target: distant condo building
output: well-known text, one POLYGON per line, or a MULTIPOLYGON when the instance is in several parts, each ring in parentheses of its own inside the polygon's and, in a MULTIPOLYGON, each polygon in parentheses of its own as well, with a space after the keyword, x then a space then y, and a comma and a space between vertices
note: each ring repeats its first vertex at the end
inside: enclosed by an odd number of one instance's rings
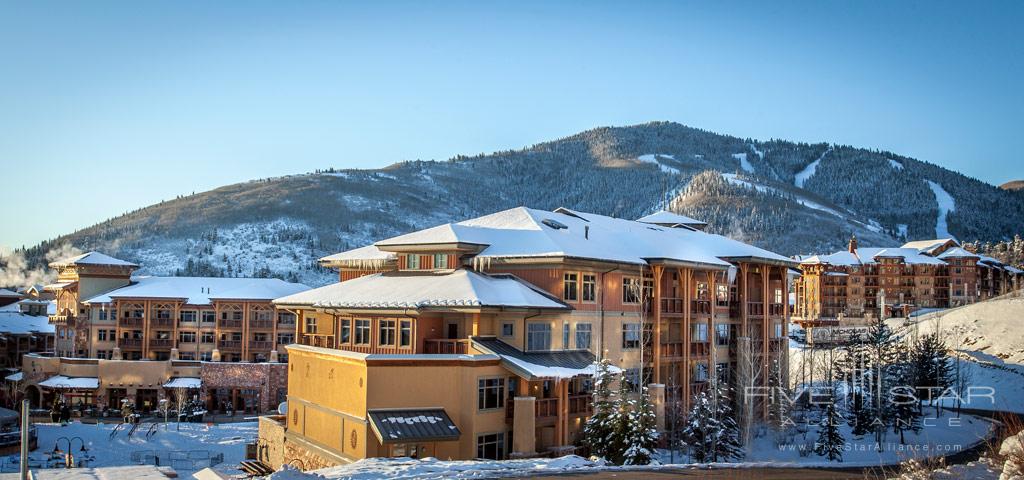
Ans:
POLYGON ((403 456, 463 459, 521 457, 570 452, 591 409, 595 359, 606 358, 622 371, 634 389, 649 384, 662 429, 666 415, 685 413, 692 396, 716 380, 736 385, 767 385, 769 377, 786 381, 787 293, 796 262, 780 255, 701 230, 705 223, 666 212, 632 221, 565 209, 552 212, 519 208, 410 233, 321 259, 322 264, 339 270, 342 282, 275 299, 279 311, 297 315, 296 344, 288 347, 289 373, 287 414, 260 419, 261 461, 275 468, 288 462, 309 469, 372 457, 403 456), (769 367, 783 370, 770 376, 769 367))
POLYGON ((855 237, 850 240, 847 250, 825 255, 816 255, 799 259, 803 275, 794 283, 795 307, 793 320, 806 326, 842 325, 847 326, 865 325, 878 318, 901 317, 923 308, 949 308, 968 304, 1007 293, 1021 286, 1022 271, 990 257, 966 251, 955 239, 940 239, 909 242, 898 248, 859 248, 855 237))

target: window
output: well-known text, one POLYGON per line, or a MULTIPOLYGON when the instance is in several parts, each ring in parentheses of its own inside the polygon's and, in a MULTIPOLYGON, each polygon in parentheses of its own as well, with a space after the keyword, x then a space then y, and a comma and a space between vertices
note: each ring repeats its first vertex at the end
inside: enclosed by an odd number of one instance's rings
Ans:
POLYGON ((395 333, 396 323, 394 319, 382 319, 378 321, 379 332, 378 339, 378 344, 382 346, 395 346, 396 332, 395 333))
POLYGON ((171 337, 171 333, 173 332, 167 331, 157 331, 156 333, 156 337, 154 338, 161 340, 169 340, 171 337))
POLYGON ((183 311, 179 312, 179 321, 182 323, 190 323, 196 321, 196 311, 189 310, 187 311, 183 311))
POLYGON ((208 362, 212 361, 212 352, 201 352, 200 355, 200 361, 207 362, 208 362))
POLYGON ((97 340, 100 341, 107 341, 107 330, 102 329, 97 331, 97 340))
POLYGON ((640 347, 640 343, 641 331, 640 324, 636 323, 627 323, 623 325, 623 330, 622 349, 635 349, 640 347))
POLYGON ((355 344, 360 345, 369 345, 371 341, 370 338, 371 321, 368 319, 355 319, 355 344))
POLYGON ((202 332, 200 337, 201 341, 201 343, 214 343, 215 339, 215 337, 214 332, 202 332))
POLYGON ((716 285, 716 299, 717 305, 722 306, 728 306, 728 301, 729 293, 728 286, 724 284, 716 285))
POLYGON ((696 363, 693 374, 693 381, 697 382, 706 381, 708 378, 708 368, 707 364, 703 363, 696 363))
POLYGON ((715 324, 716 336, 716 345, 721 346, 727 346, 729 343, 729 324, 715 324))
POLYGON ((315 334, 317 331, 317 321, 316 317, 305 317, 305 327, 304 332, 308 334, 315 334))
POLYGON ((702 300, 708 300, 708 284, 704 282, 697 282, 697 299, 702 300))
POLYGON ((724 384, 728 384, 730 376, 729 374, 730 372, 729 365, 726 363, 716 363, 716 372, 718 381, 724 384))
POLYGON ((504 433, 500 433, 486 434, 477 436, 477 458, 482 459, 500 460, 504 458, 504 433))
MULTIPOLYGON (((98 319, 101 320, 107 320, 108 318, 108 313, 106 309, 101 307, 98 313, 98 319)), ((116 314, 111 317, 112 318, 116 318, 116 314)))
POLYGON ((267 342, 269 338, 269 334, 262 332, 256 332, 258 333, 253 333, 253 341, 258 342, 267 342))
POLYGON ((280 345, 286 345, 294 343, 294 333, 277 333, 277 343, 280 347, 280 345))
POLYGON ((433 269, 448 269, 448 255, 444 254, 435 254, 433 257, 433 269))
POLYGON ((783 336, 783 325, 780 323, 776 323, 775 326, 775 338, 782 338, 783 336))
POLYGON ((592 326, 590 323, 576 323, 576 349, 586 350, 590 349, 591 344, 592 326))
POLYGON ((478 379, 478 410, 486 410, 504 408, 505 390, 505 382, 504 378, 478 379))
POLYGON ((196 339, 196 332, 187 332, 183 331, 179 333, 179 343, 195 343, 196 339))
POLYGON ((156 318, 161 319, 170 319, 172 315, 172 314, 171 310, 163 309, 159 309, 156 313, 156 318))
POLYGON ((639 392, 641 389, 642 380, 641 377, 641 370, 638 368, 631 368, 626 370, 624 374, 624 378, 627 383, 628 389, 632 392, 639 392))
POLYGON ((633 277, 624 277, 623 280, 622 299, 622 303, 631 304, 639 303, 640 285, 640 279, 633 277))
POLYGON ((341 319, 340 344, 349 344, 351 340, 351 319, 341 319))
POLYGON ((705 323, 698 323, 692 325, 692 342, 708 342, 708 325, 705 323))
POLYGON ((527 350, 550 350, 551 338, 551 328, 550 324, 542 323, 532 323, 527 325, 527 350))
POLYGON ((291 313, 287 312, 278 312, 278 323, 282 325, 294 325, 295 319, 295 315, 291 313))
POLYGON ((591 274, 582 274, 582 301, 587 302, 592 302, 596 301, 596 276, 591 274))
POLYGON ((563 323, 562 342, 562 349, 569 349, 570 341, 570 327, 569 323, 565 322, 563 323))
POLYGON ((578 301, 578 273, 565 273, 563 277, 563 299, 569 301, 578 301))
POLYGON ((508 322, 502 323, 502 336, 506 337, 510 337, 514 336, 514 323, 508 322))
POLYGON ((416 254, 410 254, 406 256, 407 258, 407 263, 406 268, 411 270, 415 270, 420 268, 420 256, 416 254))
POLYGON ((781 288, 777 288, 775 289, 774 290, 774 303, 777 304, 782 304, 783 302, 783 295, 782 290, 781 288))
POLYGON ((399 337, 399 347, 407 347, 411 346, 412 334, 412 320, 400 320, 399 337))
POLYGON ((201 321, 204 323, 214 323, 216 319, 215 312, 213 311, 201 311, 201 321))

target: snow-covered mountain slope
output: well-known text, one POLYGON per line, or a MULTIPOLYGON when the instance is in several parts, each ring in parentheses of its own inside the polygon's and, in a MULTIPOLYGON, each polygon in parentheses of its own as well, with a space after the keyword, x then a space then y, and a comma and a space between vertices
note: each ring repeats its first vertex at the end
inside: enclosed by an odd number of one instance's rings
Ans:
POLYGON ((1024 223, 1024 197, 927 163, 889 153, 837 145, 796 143, 778 140, 764 142, 717 134, 666 121, 626 127, 600 128, 519 150, 457 157, 444 161, 406 161, 378 170, 329 170, 236 184, 146 207, 41 244, 25 252, 31 265, 43 265, 46 252, 67 243, 84 250, 97 249, 144 265, 144 274, 273 275, 319 285, 335 277, 315 265, 315 258, 401 233, 522 205, 547 209, 564 207, 634 219, 667 205, 710 223, 710 230, 743 239, 784 254, 810 253, 841 248, 854 232, 865 246, 891 245, 902 238, 935 238, 940 206, 927 182, 936 182, 956 205, 945 217, 950 233, 961 239, 999 240, 1013 237, 1024 223), (716 173, 743 174, 733 179, 750 185, 710 180, 716 173), (992 205, 1000 205, 999 215, 992 215, 992 205))

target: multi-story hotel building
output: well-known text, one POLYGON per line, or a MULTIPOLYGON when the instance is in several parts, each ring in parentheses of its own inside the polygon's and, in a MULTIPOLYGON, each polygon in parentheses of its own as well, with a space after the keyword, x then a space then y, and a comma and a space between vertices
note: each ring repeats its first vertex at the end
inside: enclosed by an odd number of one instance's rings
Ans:
POLYGON ((288 462, 308 468, 345 463, 372 456, 429 456, 459 459, 523 456, 570 451, 591 408, 593 364, 598 357, 610 359, 634 385, 649 384, 662 422, 667 402, 684 412, 692 395, 707 387, 710 380, 764 383, 772 357, 784 365, 788 285, 793 261, 785 257, 689 226, 700 222, 666 213, 634 221, 563 209, 552 212, 517 208, 474 219, 440 226, 380 241, 372 245, 321 259, 322 264, 340 270, 340 283, 276 299, 277 308, 297 315, 296 345, 289 346, 288 412, 283 416, 260 420, 261 460, 275 467, 288 462))
POLYGON ((905 316, 920 308, 946 308, 969 304, 1003 294, 1020 287, 1022 271, 992 258, 964 250, 953 238, 910 242, 898 248, 858 248, 856 238, 851 238, 848 249, 826 255, 815 255, 801 259, 800 264, 803 274, 794 284, 796 298, 794 320, 807 326, 848 325, 864 325, 880 317, 905 316))
POLYGON ((59 395, 81 409, 118 409, 122 401, 127 401, 148 412, 180 385, 190 385, 211 411, 263 412, 276 407, 284 397, 287 358, 283 346, 294 342, 295 318, 291 312, 277 312, 270 300, 308 290, 307 286, 275 279, 132 276, 138 266, 100 253, 92 252, 49 264, 59 273, 57 282, 46 287, 56 297, 56 311, 48 317, 55 334, 49 355, 29 354, 19 359, 22 369, 16 380, 18 390, 36 406, 46 405, 59 395))

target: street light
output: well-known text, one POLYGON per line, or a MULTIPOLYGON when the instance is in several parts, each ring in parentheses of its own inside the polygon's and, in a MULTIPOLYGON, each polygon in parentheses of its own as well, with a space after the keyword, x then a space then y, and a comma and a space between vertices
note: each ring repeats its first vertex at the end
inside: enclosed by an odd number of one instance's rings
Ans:
POLYGON ((74 468, 73 441, 78 440, 81 444, 80 453, 85 453, 89 451, 83 439, 77 436, 69 438, 63 436, 56 439, 53 451, 51 453, 53 456, 64 455, 65 461, 65 468, 74 468), (60 442, 62 439, 68 443, 66 451, 60 449, 60 442))

